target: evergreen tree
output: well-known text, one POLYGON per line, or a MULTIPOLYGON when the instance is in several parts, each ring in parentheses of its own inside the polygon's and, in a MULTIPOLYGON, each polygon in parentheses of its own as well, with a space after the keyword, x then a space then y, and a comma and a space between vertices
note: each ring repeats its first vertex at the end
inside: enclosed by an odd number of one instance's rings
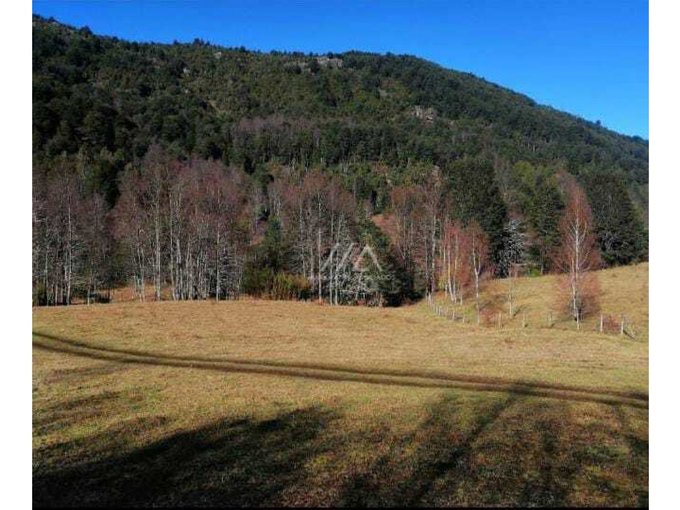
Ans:
POLYGON ((449 173, 454 217, 467 224, 477 221, 489 238, 490 244, 491 259, 494 265, 499 265, 504 243, 505 234, 504 229, 507 215, 507 211, 495 179, 495 173, 492 164, 488 161, 480 159, 465 158, 451 164, 449 173))
POLYGON ((381 264, 381 272, 372 272, 371 276, 377 281, 378 287, 386 305, 397 306, 405 299, 413 299, 417 297, 413 287, 414 283, 412 274, 399 264, 398 259, 394 253, 388 237, 368 218, 363 218, 359 225, 362 241, 372 247, 381 264))
POLYGON ((608 265, 614 265, 627 264, 647 259, 647 240, 644 227, 634 207, 623 179, 619 175, 608 173, 596 173, 585 177, 585 186, 593 211, 596 227, 596 232, 602 257, 608 265))
POLYGON ((535 166, 527 162, 519 162, 513 166, 513 186, 523 213, 526 218, 529 229, 529 234, 527 254, 530 261, 538 267, 541 273, 549 269, 552 255, 560 242, 559 221, 561 212, 564 207, 554 170, 548 167, 535 166))

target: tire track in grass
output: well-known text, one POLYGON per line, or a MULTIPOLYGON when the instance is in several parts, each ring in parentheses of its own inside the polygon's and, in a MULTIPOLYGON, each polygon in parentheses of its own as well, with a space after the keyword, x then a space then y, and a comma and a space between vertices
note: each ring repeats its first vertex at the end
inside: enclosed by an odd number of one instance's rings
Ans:
POLYGON ((408 372, 383 369, 367 369, 329 365, 247 360, 224 358, 187 357, 142 351, 128 350, 90 345, 84 342, 54 336, 34 331, 33 347, 47 351, 121 363, 209 370, 230 373, 246 373, 293 377, 330 381, 339 381, 412 387, 451 389, 508 393, 575 401, 590 402, 612 405, 625 405, 644 409, 648 409, 648 396, 643 393, 602 390, 592 388, 478 377, 466 376, 454 376, 435 372, 421 371, 408 372))

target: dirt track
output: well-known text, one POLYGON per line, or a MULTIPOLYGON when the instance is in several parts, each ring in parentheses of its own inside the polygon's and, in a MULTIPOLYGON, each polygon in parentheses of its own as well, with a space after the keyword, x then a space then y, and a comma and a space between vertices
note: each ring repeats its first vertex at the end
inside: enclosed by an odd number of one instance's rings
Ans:
POLYGON ((572 401, 590 402, 614 405, 623 405, 648 409, 648 396, 642 393, 604 390, 593 388, 472 376, 456 375, 425 371, 403 371, 384 369, 377 370, 321 364, 300 364, 263 360, 246 360, 231 358, 184 357, 146 351, 125 350, 92 345, 76 340, 58 337, 34 331, 34 347, 42 350, 119 363, 174 367, 227 372, 260 374, 313 379, 324 381, 343 381, 372 384, 497 392, 526 395, 572 401))

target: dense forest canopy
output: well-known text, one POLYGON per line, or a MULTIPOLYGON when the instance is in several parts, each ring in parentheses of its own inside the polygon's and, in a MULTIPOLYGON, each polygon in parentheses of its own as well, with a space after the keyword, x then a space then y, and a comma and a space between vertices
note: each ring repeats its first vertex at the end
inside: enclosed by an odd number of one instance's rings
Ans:
POLYGON ((490 244, 490 262, 497 274, 505 275, 510 247, 522 240, 522 261, 540 271, 550 269, 550 258, 558 240, 557 227, 562 201, 559 175, 569 173, 587 185, 605 263, 623 264, 646 258, 648 141, 621 135, 596 124, 538 104, 526 97, 466 73, 456 72, 412 56, 356 52, 316 55, 293 52, 263 53, 216 46, 197 39, 191 44, 137 43, 106 37, 33 16, 34 284, 46 302, 68 302, 65 275, 80 272, 80 288, 125 281, 132 273, 139 284, 149 276, 158 285, 171 282, 178 298, 230 295, 243 287, 255 294, 283 286, 282 295, 299 297, 313 292, 298 277, 340 302, 338 273, 319 284, 321 259, 364 242, 375 245, 388 272, 373 281, 386 301, 399 301, 398 296, 414 296, 433 285, 437 255, 428 252, 424 237, 441 239, 448 220, 481 226, 490 244), (399 255, 398 219, 431 227, 422 236, 423 252, 412 261, 399 255), (129 227, 141 218, 156 222, 156 240, 146 246, 129 227), (406 206, 422 191, 432 202, 422 218, 406 206), (178 235, 197 258, 191 271, 177 261, 186 254, 178 235), (175 231, 191 219, 205 222, 206 232, 175 231), (197 209, 190 213, 169 199, 184 200, 193 195, 197 209), (206 201, 212 185, 221 192, 206 201), (375 218, 383 218, 382 230, 375 227, 375 218))

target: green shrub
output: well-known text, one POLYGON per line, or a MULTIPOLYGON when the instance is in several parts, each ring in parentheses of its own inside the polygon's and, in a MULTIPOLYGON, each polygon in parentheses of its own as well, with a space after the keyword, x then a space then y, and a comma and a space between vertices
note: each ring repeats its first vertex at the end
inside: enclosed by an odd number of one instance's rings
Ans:
POLYGON ((300 275, 278 272, 273 278, 270 293, 270 298, 281 300, 304 299, 308 299, 311 293, 311 285, 308 279, 300 275))
POLYGON ((265 267, 258 267, 254 265, 247 265, 244 271, 242 286, 243 284, 243 291, 247 294, 256 297, 266 297, 270 292, 275 273, 271 268, 265 267))
POLYGON ((311 292, 311 285, 307 278, 300 275, 282 272, 276 272, 272 269, 267 267, 261 268, 249 265, 244 272, 243 285, 244 292, 254 297, 267 298, 279 300, 292 300, 309 299, 311 292))

